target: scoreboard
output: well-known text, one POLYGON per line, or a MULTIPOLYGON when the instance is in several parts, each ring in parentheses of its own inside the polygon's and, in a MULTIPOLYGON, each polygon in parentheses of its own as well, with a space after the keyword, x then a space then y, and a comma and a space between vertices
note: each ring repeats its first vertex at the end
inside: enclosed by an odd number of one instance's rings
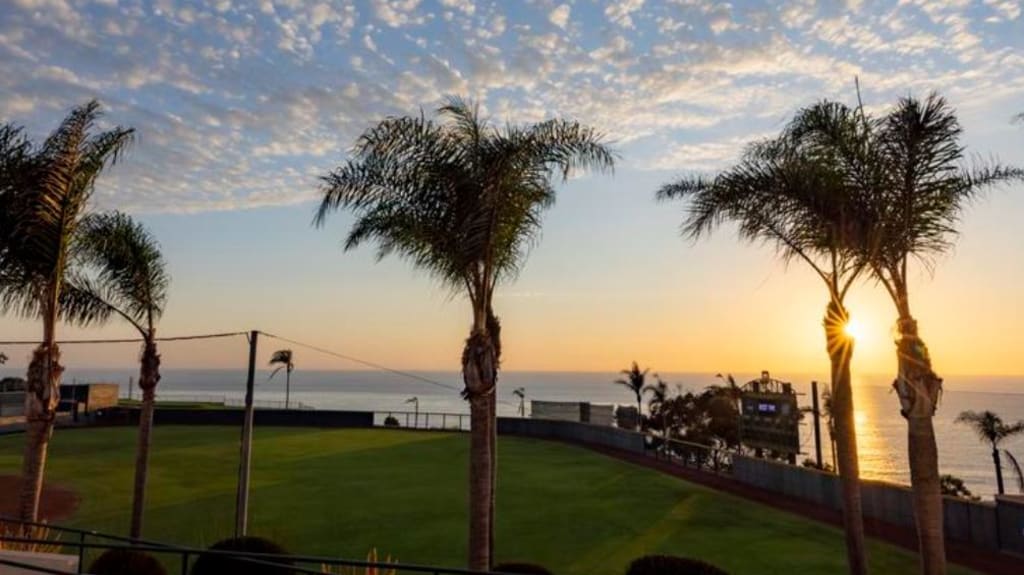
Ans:
POLYGON ((757 449, 765 449, 794 456, 800 452, 799 424, 801 415, 798 407, 796 394, 793 390, 791 384, 772 379, 766 370, 759 378, 745 384, 740 392, 740 440, 743 445, 757 449))

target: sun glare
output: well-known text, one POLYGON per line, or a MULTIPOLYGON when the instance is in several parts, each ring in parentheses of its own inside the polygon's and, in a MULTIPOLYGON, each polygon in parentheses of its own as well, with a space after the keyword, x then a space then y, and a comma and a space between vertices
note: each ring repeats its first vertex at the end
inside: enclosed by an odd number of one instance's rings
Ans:
POLYGON ((845 334, 855 340, 862 340, 864 333, 864 329, 861 323, 855 319, 850 319, 844 327, 845 334))

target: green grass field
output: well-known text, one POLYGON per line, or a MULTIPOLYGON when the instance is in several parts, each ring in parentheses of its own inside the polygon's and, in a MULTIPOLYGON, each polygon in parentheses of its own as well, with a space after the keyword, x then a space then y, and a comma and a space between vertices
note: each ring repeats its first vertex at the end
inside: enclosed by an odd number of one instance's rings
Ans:
MULTIPOLYGON (((736 575, 833 574, 845 572, 844 547, 838 530, 574 447, 543 441, 504 437, 499 440, 499 481, 496 545, 498 559, 538 562, 561 574, 620 575, 630 560, 646 553, 669 553, 706 559, 736 575)), ((467 437, 456 434, 386 430, 332 430, 264 428, 255 433, 250 533, 271 537, 297 553, 363 558, 370 548, 408 563, 462 566, 465 558, 467 437)), ((192 545, 206 545, 232 533, 239 430, 219 427, 160 427, 155 430, 145 537, 192 545)), ((47 478, 78 490, 82 500, 69 524, 124 534, 128 520, 136 432, 129 428, 58 430, 51 446, 47 478)), ((872 574, 906 574, 917 569, 914 555, 874 540, 869 547, 872 574)), ((0 437, 0 474, 18 473, 23 436, 0 437)))

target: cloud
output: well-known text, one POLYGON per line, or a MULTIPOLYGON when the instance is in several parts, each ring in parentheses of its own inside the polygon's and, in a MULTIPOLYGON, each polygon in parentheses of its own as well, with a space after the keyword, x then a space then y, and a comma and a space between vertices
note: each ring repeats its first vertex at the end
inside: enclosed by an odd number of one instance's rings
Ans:
POLYGON ((569 21, 571 11, 571 7, 567 4, 561 4, 550 12, 548 16, 549 21, 560 28, 565 29, 569 21))
POLYGON ((969 1, 899 0, 862 3, 853 10, 824 7, 810 0, 791 0, 775 9, 680 0, 659 3, 540 0, 517 4, 463 0, 367 0, 363 3, 286 0, 251 3, 222 0, 205 4, 158 0, 150 4, 77 2, 66 0, 12 0, 0 23, 0 121, 16 121, 41 138, 70 107, 96 96, 108 106, 107 121, 137 127, 141 137, 128 158, 103 179, 97 196, 112 205, 147 211, 230 209, 307 201, 315 194, 317 176, 342 162, 355 137, 381 117, 432 109, 446 93, 474 96, 494 120, 537 121, 557 115, 576 119, 601 129, 621 148, 625 164, 638 169, 714 169, 734 160, 751 135, 774 133, 795 109, 823 97, 851 100, 855 75, 869 104, 888 103, 896 96, 938 89, 973 116, 1003 124, 1024 87, 1019 5, 1003 0, 969 1))
POLYGON ((606 7, 604 12, 610 21, 620 26, 627 28, 634 28, 634 23, 631 15, 641 9, 644 4, 644 0, 614 0, 606 7))

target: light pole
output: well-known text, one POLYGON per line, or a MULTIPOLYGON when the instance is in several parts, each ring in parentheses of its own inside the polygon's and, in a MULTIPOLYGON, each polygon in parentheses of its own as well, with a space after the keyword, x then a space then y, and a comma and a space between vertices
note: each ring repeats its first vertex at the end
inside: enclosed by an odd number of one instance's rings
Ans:
POLYGON ((514 396, 519 397, 519 407, 518 409, 520 417, 525 417, 525 387, 518 387, 513 392, 514 396))
POLYGON ((418 397, 415 396, 410 398, 405 401, 406 404, 410 403, 414 403, 414 428, 418 428, 418 412, 419 402, 418 397))

